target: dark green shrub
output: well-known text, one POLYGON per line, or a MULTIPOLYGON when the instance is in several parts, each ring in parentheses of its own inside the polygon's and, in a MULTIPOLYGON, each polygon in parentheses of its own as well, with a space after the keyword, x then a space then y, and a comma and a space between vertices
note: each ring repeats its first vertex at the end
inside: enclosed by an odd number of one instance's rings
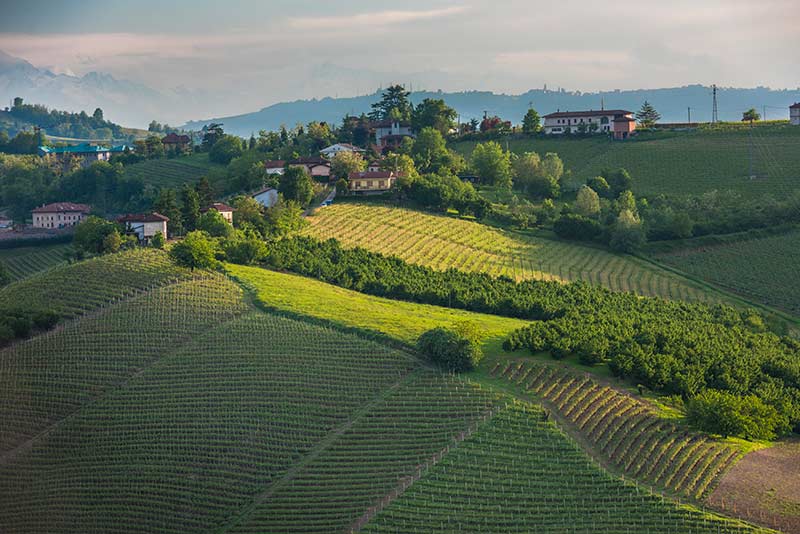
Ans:
POLYGON ((455 329, 449 329, 438 327, 421 334, 417 343, 417 349, 439 367, 453 371, 460 372, 473 370, 483 356, 479 342, 475 335, 463 328, 455 329))
POLYGON ((704 391, 688 402, 687 409, 687 418, 688 422, 699 429, 725 437, 732 436, 737 436, 749 439, 774 439, 779 433, 783 433, 787 430, 788 422, 785 417, 780 416, 774 407, 766 404, 754 395, 739 396, 723 391, 709 389, 704 391))
POLYGON ((554 232, 560 237, 565 239, 590 241, 595 239, 601 234, 602 230, 601 226, 598 222, 576 214, 568 214, 562 216, 554 223, 553 228, 554 232))

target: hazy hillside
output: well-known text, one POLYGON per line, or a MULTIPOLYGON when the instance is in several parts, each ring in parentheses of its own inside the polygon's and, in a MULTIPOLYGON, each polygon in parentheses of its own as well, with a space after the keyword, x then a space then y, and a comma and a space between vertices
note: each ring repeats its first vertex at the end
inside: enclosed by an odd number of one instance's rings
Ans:
MULTIPOLYGON (((712 97, 710 87, 694 85, 684 87, 644 90, 613 91, 588 93, 535 89, 519 95, 509 95, 475 91, 451 93, 422 91, 415 92, 410 96, 414 104, 426 98, 441 98, 460 113, 462 121, 483 116, 484 111, 519 123, 531 103, 542 115, 558 110, 599 109, 602 103, 608 108, 638 109, 644 100, 650 101, 661 114, 664 122, 686 122, 688 106, 692 108, 692 121, 709 121, 711 117, 712 97)), ((346 98, 326 98, 275 104, 253 113, 188 122, 185 128, 198 129, 210 122, 222 122, 230 133, 246 136, 263 129, 276 129, 283 125, 290 126, 315 120, 338 123, 345 114, 358 114, 370 111, 370 105, 380 99, 380 92, 369 95, 346 98)), ((800 90, 776 90, 761 87, 752 89, 724 88, 718 90, 718 104, 720 120, 739 120, 743 110, 755 107, 761 112, 765 110, 767 119, 788 119, 788 105, 800 100, 800 90)))

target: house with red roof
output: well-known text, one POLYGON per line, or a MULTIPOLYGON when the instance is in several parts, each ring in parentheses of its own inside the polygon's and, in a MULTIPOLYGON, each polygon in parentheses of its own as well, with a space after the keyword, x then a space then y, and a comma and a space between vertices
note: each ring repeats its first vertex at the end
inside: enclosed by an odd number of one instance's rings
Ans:
POLYGON ((793 125, 800 126, 800 103, 795 103, 789 107, 790 115, 790 124, 793 125))
POLYGON ((164 147, 165 151, 170 152, 184 153, 189 151, 191 148, 191 138, 187 135, 179 135, 173 132, 165 136, 161 141, 164 147))
POLYGON ((393 186, 396 180, 397 176, 393 171, 364 171, 349 173, 349 188, 352 193, 381 193, 389 191, 393 186))
POLYGON ((147 242, 160 232, 166 240, 168 236, 168 229, 167 225, 169 218, 156 212, 144 214, 127 214, 117 219, 118 222, 124 225, 127 231, 136 235, 140 242, 147 242))
POLYGON ((87 217, 92 207, 85 204, 79 204, 68 202, 59 202, 40 206, 32 210, 33 228, 58 229, 62 229, 76 225, 87 217))
POLYGON ((621 109, 603 110, 599 110, 554 112, 544 116, 544 133, 550 135, 563 135, 567 133, 601 133, 613 135, 615 139, 626 139, 632 134, 636 127, 635 119, 633 117, 633 112, 621 109))
POLYGON ((201 210, 202 213, 205 213, 211 210, 214 210, 221 214, 224 219, 230 224, 233 224, 233 213, 236 209, 224 203, 220 202, 214 202, 209 206, 201 210))

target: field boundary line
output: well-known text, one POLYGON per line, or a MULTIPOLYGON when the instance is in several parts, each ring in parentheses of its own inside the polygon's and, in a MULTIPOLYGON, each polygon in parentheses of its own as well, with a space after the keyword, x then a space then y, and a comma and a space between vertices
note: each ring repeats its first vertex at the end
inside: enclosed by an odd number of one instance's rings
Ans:
POLYGON ((221 534, 229 531, 248 518, 257 507, 265 502, 273 495, 295 479, 300 473, 305 468, 325 452, 339 438, 357 422, 374 408, 387 399, 400 388, 409 382, 424 370, 421 366, 411 370, 396 381, 376 394, 371 400, 353 412, 347 420, 333 428, 312 447, 308 450, 304 456, 292 465, 276 480, 272 482, 261 492, 254 496, 249 504, 244 505, 242 509, 214 531, 221 534))

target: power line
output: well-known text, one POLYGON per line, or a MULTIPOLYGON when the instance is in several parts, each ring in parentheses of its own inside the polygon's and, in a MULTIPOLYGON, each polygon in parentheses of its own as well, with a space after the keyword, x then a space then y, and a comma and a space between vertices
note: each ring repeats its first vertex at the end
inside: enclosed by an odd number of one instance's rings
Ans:
POLYGON ((713 103, 712 110, 712 124, 718 122, 718 118, 717 95, 717 88, 716 84, 712 84, 712 105, 713 103))

